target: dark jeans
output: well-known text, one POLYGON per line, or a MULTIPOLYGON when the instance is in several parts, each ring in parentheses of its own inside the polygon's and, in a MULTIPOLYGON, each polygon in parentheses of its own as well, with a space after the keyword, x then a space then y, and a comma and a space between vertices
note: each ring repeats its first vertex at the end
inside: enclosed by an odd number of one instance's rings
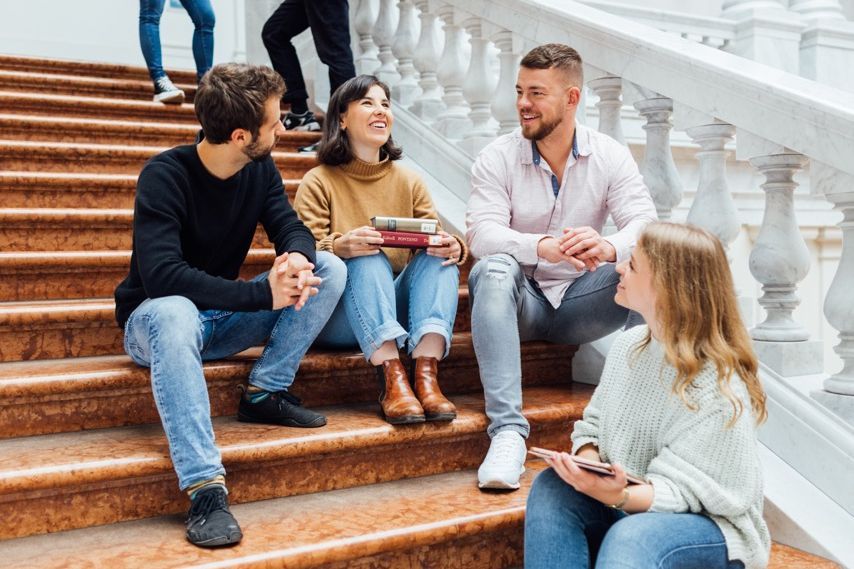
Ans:
POLYGON ((298 108, 307 104, 308 96, 296 51, 290 40, 309 27, 319 58, 329 69, 330 88, 332 93, 345 81, 356 75, 350 43, 349 22, 349 6, 347 0, 285 0, 270 17, 263 27, 262 38, 274 68, 285 80, 287 90, 282 100, 298 108))
MULTIPOLYGON (((210 0, 181 0, 182 5, 188 13, 195 27, 192 43, 193 54, 197 71, 197 78, 200 79, 213 63, 215 15, 210 0)), ((141 49, 153 82, 167 74, 163 69, 160 35, 160 21, 166 0, 140 0, 139 27, 139 33, 141 49)))

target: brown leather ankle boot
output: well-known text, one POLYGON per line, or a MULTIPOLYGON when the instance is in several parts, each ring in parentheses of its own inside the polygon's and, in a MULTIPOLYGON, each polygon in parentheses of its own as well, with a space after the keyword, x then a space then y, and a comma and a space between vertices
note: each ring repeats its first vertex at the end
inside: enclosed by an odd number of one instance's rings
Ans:
POLYGON ((404 367, 399 359, 385 360, 381 366, 376 366, 378 378, 381 386, 381 391, 379 401, 386 421, 392 424, 404 424, 424 422, 425 416, 424 411, 413 393, 404 367))
POLYGON ((441 392, 438 382, 438 359, 430 357, 419 357, 413 360, 413 373, 416 396, 421 403, 428 421, 451 421, 456 418, 456 407, 441 392))

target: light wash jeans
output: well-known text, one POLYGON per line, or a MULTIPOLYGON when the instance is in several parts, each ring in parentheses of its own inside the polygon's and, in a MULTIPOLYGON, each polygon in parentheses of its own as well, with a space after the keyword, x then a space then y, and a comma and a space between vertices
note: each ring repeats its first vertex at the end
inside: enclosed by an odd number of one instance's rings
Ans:
POLYGON ((383 252, 375 255, 346 259, 347 283, 341 301, 318 338, 318 343, 329 347, 342 348, 359 346, 367 360, 386 341, 395 340, 399 349, 405 346, 410 353, 426 333, 437 333, 445 339, 445 357, 449 350, 458 301, 459 268, 455 265, 442 267, 443 259, 420 252, 408 264, 402 273, 395 277, 388 259, 383 252))
MULTIPOLYGON (((194 30, 192 42, 192 50, 199 80, 213 64, 215 15, 210 0, 181 0, 182 5, 188 13, 194 25, 194 30)), ((153 82, 166 75, 163 68, 160 35, 160 21, 166 0, 140 0, 139 25, 140 46, 153 82)))
MULTIPOLYGON (((302 358, 338 303, 346 281, 346 269, 342 261, 330 253, 318 252, 315 274, 323 279, 317 295, 309 300, 299 312, 290 307, 274 311, 236 312, 217 310, 199 311, 191 300, 181 296, 171 296, 145 300, 131 315, 125 325, 124 349, 138 365, 150 367, 153 396, 168 440, 171 457, 182 489, 224 473, 211 422, 209 398, 201 362, 224 358, 266 341, 266 347, 250 372, 249 383, 268 391, 285 390, 291 386, 302 358)), ((265 272, 254 280, 266 279, 265 272)))
POLYGON ((598 569, 744 569, 741 561, 728 561, 728 550, 723 536, 717 525, 708 516, 686 513, 642 513, 630 515, 608 507, 594 499, 577 491, 561 479, 551 468, 537 475, 528 498, 525 521, 524 550, 524 569, 587 569, 594 566, 598 569))
POLYGON ((485 396, 486 412, 490 422, 488 433, 490 438, 503 429, 512 429, 527 438, 530 428, 522 412, 521 361, 520 341, 544 340, 560 344, 582 344, 601 338, 626 324, 629 311, 613 302, 619 277, 613 264, 602 265, 594 272, 586 272, 569 287, 557 309, 553 308, 535 283, 526 277, 516 259, 506 254, 497 254, 482 258, 473 268, 468 279, 472 305, 472 336, 485 396))

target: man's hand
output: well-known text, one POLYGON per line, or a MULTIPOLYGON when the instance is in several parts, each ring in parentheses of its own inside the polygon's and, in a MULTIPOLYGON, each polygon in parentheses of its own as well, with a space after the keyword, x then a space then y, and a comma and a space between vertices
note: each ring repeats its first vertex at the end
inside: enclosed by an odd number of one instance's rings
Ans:
POLYGON ((268 275, 268 279, 273 295, 273 309, 277 310, 294 304, 296 310, 300 310, 311 296, 317 295, 322 279, 313 275, 314 265, 307 260, 301 253, 295 252, 290 254, 286 252, 276 258, 268 275))
POLYGON ((333 241, 333 253, 343 259, 347 259, 355 257, 378 254, 383 241, 380 233, 370 226, 364 226, 352 230, 339 237, 333 241))
POLYGON ((442 245, 429 247, 426 250, 427 254, 433 256, 441 257, 446 259, 441 266, 446 266, 459 262, 462 249, 458 240, 446 232, 440 231, 439 233, 442 237, 442 245))
POLYGON ((550 236, 539 240, 537 247, 537 255, 541 258, 553 263, 565 262, 569 263, 578 270, 584 270, 585 263, 574 257, 563 253, 560 248, 560 240, 550 236))
POLYGON ((586 227, 564 229, 564 235, 559 239, 561 252, 565 255, 571 256, 582 262, 591 272, 596 270, 600 263, 616 261, 616 249, 610 242, 600 236, 598 232, 592 228, 586 227))

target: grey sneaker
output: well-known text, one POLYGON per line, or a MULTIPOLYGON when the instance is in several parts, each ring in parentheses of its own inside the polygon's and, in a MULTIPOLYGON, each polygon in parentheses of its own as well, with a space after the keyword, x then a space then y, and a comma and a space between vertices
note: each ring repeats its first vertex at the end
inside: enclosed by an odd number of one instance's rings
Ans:
POLYGON ((525 472, 524 464, 527 450, 525 440, 518 432, 511 430, 504 430, 496 434, 492 439, 487 455, 478 470, 478 482, 479 488, 516 490, 520 487, 519 481, 521 474, 525 472))
POLYGON ((316 153, 318 150, 319 146, 319 142, 310 145, 298 148, 298 152, 301 153, 316 153))
POLYGON ((167 76, 163 76, 155 81, 154 84, 155 91, 153 99, 156 102, 161 102, 167 104, 179 104, 183 102, 185 98, 185 93, 180 89, 175 86, 167 76))
POLYGON ((283 124, 287 130, 304 131, 319 131, 321 128, 312 111, 307 111, 302 114, 296 114, 289 112, 287 114, 282 120, 283 124))
POLYGON ((199 491, 192 501, 188 516, 186 537, 192 543, 200 547, 219 547, 233 545, 241 541, 243 536, 240 527, 230 511, 228 505, 227 492, 223 486, 216 485, 199 491))

